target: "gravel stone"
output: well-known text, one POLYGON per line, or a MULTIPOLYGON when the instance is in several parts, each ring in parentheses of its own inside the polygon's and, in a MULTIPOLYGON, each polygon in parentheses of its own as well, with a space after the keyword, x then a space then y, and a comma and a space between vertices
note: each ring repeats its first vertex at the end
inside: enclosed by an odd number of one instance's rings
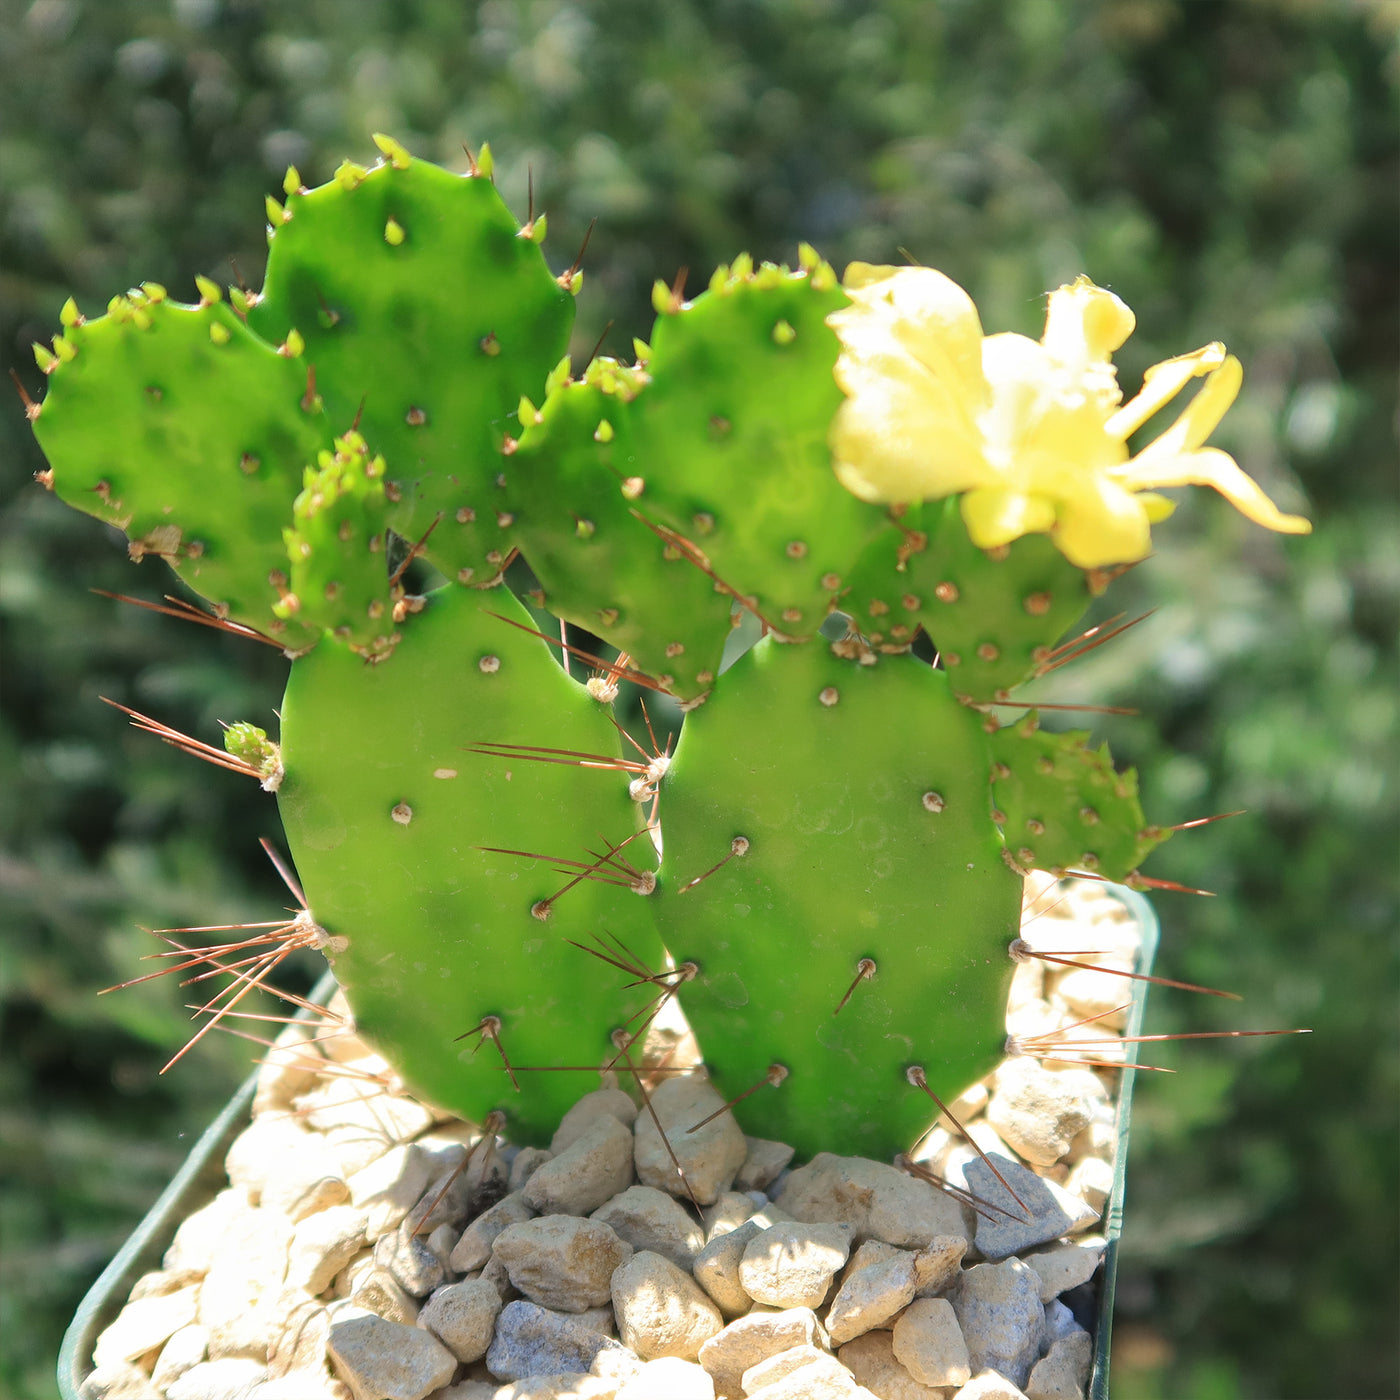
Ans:
POLYGON ((507 1227, 496 1239, 492 1257, 503 1262, 512 1284, 531 1301, 562 1312, 578 1313, 609 1301, 612 1273, 632 1256, 634 1250, 607 1225, 573 1216, 549 1215, 507 1227))
POLYGON ((730 1187, 747 1154, 745 1139, 731 1112, 723 1111, 693 1133, 688 1130, 724 1107, 725 1101, 704 1077, 687 1075, 666 1078, 651 1094, 651 1112, 640 1113, 635 1124, 635 1158, 637 1178, 644 1184, 684 1197, 687 1185, 701 1207, 712 1204, 730 1187), (679 1177, 657 1126, 658 1120, 685 1174, 684 1181, 679 1177))
POLYGON ((999 1209, 999 1213, 979 1216, 976 1231, 976 1247, 987 1260, 997 1261, 1068 1235, 1080 1233, 1099 1220, 1097 1212, 1059 1186, 1006 1157, 991 1158, 1015 1194, 1014 1198, 985 1162, 971 1161, 964 1170, 968 1188, 984 1201, 999 1209))
POLYGON ((140 1367, 131 1362, 115 1361, 94 1369, 82 1383, 79 1393, 82 1400, 162 1400, 161 1394, 155 1387, 149 1375, 140 1367))
POLYGON ((1099 1080, 1089 1070, 1049 1071, 1031 1057, 1017 1057, 1004 1062, 995 1073, 995 1089, 987 1110, 987 1120, 1015 1151, 1035 1165, 1048 1166, 1066 1156, 1075 1137, 1092 1121, 1094 1101, 1103 1097, 1105 1091, 1099 1080))
POLYGON ((489 1348, 496 1320, 503 1305, 499 1293, 489 1281, 475 1279, 446 1285, 434 1292, 419 1314, 418 1325, 430 1331, 464 1364, 482 1360, 489 1348))
POLYGON ((511 1164, 508 1179, 510 1193, 520 1192, 533 1174, 553 1157, 549 1150, 530 1146, 519 1149, 511 1164))
POLYGON ((914 1299, 918 1284, 917 1255, 886 1245, 882 1241, 869 1240, 859 1247, 829 1308, 826 1325, 833 1345, 841 1345, 868 1331, 885 1326, 914 1299))
POLYGON ((777 1312, 753 1312, 727 1325, 701 1347, 698 1358, 701 1365, 714 1379, 717 1392, 722 1395, 738 1394, 744 1372, 768 1357, 796 1346, 810 1344, 826 1349, 827 1337, 814 1312, 806 1307, 777 1312))
POLYGON ((600 1089, 584 1095, 565 1113, 551 1140, 550 1151, 556 1156, 580 1138, 600 1116, 611 1116, 630 1130, 637 1116, 637 1106, 626 1093, 615 1087, 600 1089))
POLYGON ((928 1387, 916 1380, 894 1355, 892 1332, 884 1330, 874 1330, 866 1333, 841 1347, 838 1355, 843 1364, 850 1369, 857 1383, 870 1391, 881 1400, 943 1400, 951 1393, 941 1387, 928 1387))
POLYGON ((209 1329, 209 1354, 211 1358, 246 1357, 265 1364, 269 1347, 280 1330, 281 1320, 274 1309, 283 1287, 293 1229, 292 1221, 277 1213, 259 1208, 239 1217, 224 1237, 224 1245, 201 1285, 197 1320, 209 1329))
POLYGON ((445 1272, 443 1264, 428 1246, 426 1241, 413 1232, 413 1218, 411 1214, 396 1230, 380 1237, 374 1247, 373 1256, 376 1266, 387 1271, 411 1297, 425 1298, 444 1282, 445 1272))
POLYGON ((1045 1331, 1045 1314, 1039 1298, 1039 1276, 1017 1258, 1001 1263, 982 1263, 965 1270, 951 1299, 965 1341, 974 1375, 993 1368, 1019 1386, 1026 1382, 1031 1368, 1040 1353, 1045 1331))
POLYGON ((195 1322, 173 1333, 162 1349, 151 1374, 152 1384, 159 1390, 165 1390, 177 1379, 194 1366, 207 1359, 208 1330, 195 1322))
POLYGON ((861 1394, 849 1372, 835 1360, 828 1358, 823 1362, 814 1362, 796 1369, 758 1388, 746 1392, 751 1400, 852 1400, 861 1394))
POLYGON ((589 1218, 607 1224, 636 1250, 649 1250, 662 1255, 682 1269, 690 1270, 703 1242, 701 1227, 673 1196, 652 1187, 633 1185, 594 1211, 589 1218))
POLYGON ((286 1289, 275 1307, 279 1325, 269 1347, 267 1368, 268 1380, 275 1380, 299 1371, 324 1369, 326 1362, 326 1346, 331 1318, 329 1310, 320 1300, 298 1289, 286 1289))
POLYGON ((936 1295, 945 1291, 958 1277, 962 1260, 968 1248, 968 1240, 960 1236, 940 1236, 932 1240, 927 1248, 916 1255, 915 1262, 917 1291, 916 1296, 923 1297, 936 1295))
POLYGON ((709 1374, 698 1364, 675 1357, 663 1357, 648 1362, 617 1391, 616 1400, 715 1400, 714 1383, 709 1374))
POLYGON ((1088 1281, 1096 1271, 1106 1246, 1106 1240, 1100 1236, 1083 1236, 1077 1239, 1062 1241, 1045 1249, 1024 1255, 1022 1260, 1035 1270, 1041 1281, 1040 1296, 1042 1303, 1048 1303, 1061 1294, 1088 1281))
POLYGON ((432 1176, 434 1164, 427 1151, 415 1144, 393 1147, 368 1166, 348 1177, 351 1204, 366 1211, 366 1239, 372 1242, 398 1225, 422 1196, 432 1176))
POLYGON ((332 1206, 299 1222, 293 1230, 285 1279, 288 1286, 300 1288, 309 1294, 319 1294, 329 1287, 336 1275, 351 1262, 365 1244, 366 1212, 348 1204, 332 1206))
POLYGON ((581 1323, 577 1318, 553 1312, 522 1299, 507 1304, 498 1317, 494 1338, 486 1356, 486 1364, 492 1374, 506 1381, 557 1374, 565 1371, 586 1372, 621 1380, 630 1377, 640 1366, 640 1359, 630 1349, 581 1323))
POLYGON ((377 1267, 371 1267, 370 1271, 356 1287, 351 1295, 351 1300, 358 1309, 372 1313, 386 1320, 407 1326, 416 1324, 419 1311, 417 1301, 408 1294, 388 1271, 377 1267))
POLYGON ((894 1356, 920 1384, 932 1387, 962 1386, 970 1379, 972 1372, 968 1348, 952 1304, 941 1298, 917 1299, 894 1325, 892 1336, 894 1356))
POLYGON ((507 1226, 531 1219, 535 1213, 526 1203, 521 1193, 511 1193, 477 1217, 465 1230, 450 1255, 449 1266, 453 1272, 465 1274, 482 1268, 490 1257, 495 1239, 507 1226))
POLYGON ((743 1287, 740 1275, 740 1264, 748 1244, 767 1228, 755 1218, 744 1222, 735 1229, 715 1236, 697 1255, 692 1265, 692 1273, 729 1321, 750 1310, 753 1301, 743 1287))
POLYGON ((1089 1377, 1092 1362, 1093 1346, 1088 1333, 1081 1330, 1054 1342, 1045 1356, 1034 1365, 1025 1387, 1027 1400, 1083 1400, 1085 1385, 1089 1377))
POLYGON ((979 1373, 957 1392, 952 1400, 1028 1400, 1023 1391, 995 1369, 989 1369, 979 1373))
POLYGON ((745 1135, 747 1155, 735 1178, 734 1185, 738 1191, 760 1190, 765 1192, 789 1164, 796 1150, 791 1146, 782 1142, 745 1135))
POLYGON ((724 1328, 724 1321, 718 1309, 688 1273, 658 1253, 643 1250, 622 1264, 611 1277, 611 1295, 621 1341, 646 1361, 669 1356, 694 1361, 704 1343, 724 1328))
POLYGON ((166 1390, 166 1400, 245 1400, 256 1386, 266 1379, 266 1367, 252 1358, 224 1358, 196 1364, 181 1376, 166 1390))
POLYGON ((525 1203, 540 1214, 586 1215, 626 1189, 632 1182, 632 1132, 614 1117, 605 1113, 598 1117, 560 1154, 541 1164, 529 1177, 521 1191, 525 1203))
POLYGON ((535 1376, 513 1382, 493 1391, 493 1400, 615 1400, 620 1382, 615 1378, 604 1378, 585 1373, 570 1372, 535 1376))
POLYGON ((303 1148, 320 1148, 322 1144, 288 1113, 257 1117, 237 1135, 225 1155, 224 1166, 231 1185, 243 1188, 251 1204, 260 1205, 263 1190, 284 1165, 292 1163, 303 1148))
POLYGON ((429 1331, 365 1313, 333 1321, 327 1348, 337 1374, 349 1384, 357 1400, 421 1400, 431 1392, 448 1384, 456 1373, 457 1358, 429 1331))
POLYGON ((113 1322, 98 1338, 93 1359, 98 1367, 114 1362, 133 1361, 164 1345, 178 1332, 195 1323, 200 1289, 197 1284, 173 1293, 149 1296, 127 1303, 113 1322))
MULTIPOLYGON (((720 1235, 731 1232, 768 1205, 767 1197, 761 1192, 748 1193, 733 1190, 722 1192, 713 1204, 705 1208, 702 1214, 706 1243, 712 1242, 720 1235)), ((762 1224, 761 1229, 778 1222, 770 1220, 762 1224)))
POLYGON ((1108 1198, 1111 1194, 1114 1182, 1114 1168, 1111 1163, 1095 1156, 1085 1156, 1074 1166, 1065 1184, 1067 1191, 1085 1201, 1091 1209, 1101 1213, 1108 1198))
POLYGON ((744 1372, 740 1382, 746 1396, 799 1370, 812 1366, 819 1368, 814 1374, 840 1375, 848 1389, 851 1384, 851 1379, 845 1367, 831 1354, 809 1344, 803 1344, 766 1358, 744 1372))
POLYGON ((968 1232, 960 1206, 925 1182, 897 1171, 894 1167, 860 1158, 820 1153, 806 1166, 790 1172, 775 1203, 799 1221, 848 1223, 854 1227, 854 1245, 874 1237, 901 1248, 923 1249, 937 1236, 958 1235, 966 1239, 968 1232))
MULTIPOLYGON (((427 1107, 411 1099, 395 1096, 357 1075, 338 1075, 324 1078, 313 1090, 298 1097, 295 1106, 300 1119, 307 1127, 323 1132, 346 1129, 363 1143, 378 1146, 380 1155, 395 1146, 407 1143, 429 1130, 434 1125, 434 1114, 427 1107)), ((361 1062, 357 1067, 377 1066, 381 1071, 384 1063, 377 1056, 361 1062)), ((322 1041, 323 1046, 329 1047, 334 1042, 322 1041)))
POLYGON ((176 1273, 188 1272, 202 1278, 207 1272, 211 1262, 222 1246, 225 1233, 253 1211, 246 1193, 242 1188, 231 1187, 222 1191, 208 1204, 187 1217, 178 1227, 174 1238, 162 1261, 164 1271, 176 1273))
POLYGON ((775 1225, 755 1236, 746 1246, 739 1265, 739 1278, 746 1292, 757 1301, 782 1308, 817 1307, 824 1301, 836 1273, 844 1266, 849 1255, 853 1230, 850 1225, 793 1222, 775 1225))

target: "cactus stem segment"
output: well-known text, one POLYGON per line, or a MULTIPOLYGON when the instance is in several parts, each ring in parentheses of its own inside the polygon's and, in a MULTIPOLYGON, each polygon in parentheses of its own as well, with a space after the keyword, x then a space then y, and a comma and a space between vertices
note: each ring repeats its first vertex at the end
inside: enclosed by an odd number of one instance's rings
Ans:
POLYGON ((765 1086, 779 1087, 788 1077, 789 1071, 787 1067, 779 1063, 770 1065, 765 1075, 756 1083, 686 1130, 687 1135, 694 1133, 765 1086))
POLYGON ((1004 1178, 1001 1173, 959 1120, 955 1117, 944 1102, 930 1087, 923 1066, 913 1065, 906 1070, 906 1077, 911 1085, 921 1090, 938 1106, 942 1115, 952 1126, 972 1147, 982 1161, 1022 1209, 1025 1219, 1030 1220, 1030 1213, 1024 1202, 1004 1178))
POLYGON ((517 1093, 521 1092, 521 1088, 501 1040, 502 1023, 499 1017, 493 1014, 484 1017, 475 1027, 459 1036, 455 1037, 454 1041, 464 1040, 474 1035, 481 1037, 471 1053, 474 1057, 481 1047, 487 1040, 492 1042, 501 1058, 504 1067, 514 1089, 517 1093))
POLYGON ((857 972, 855 977, 832 1013, 833 1017, 837 1016, 846 1007, 857 988, 861 983, 874 977, 877 970, 877 965, 874 959, 867 957, 862 957, 857 964, 857 972))

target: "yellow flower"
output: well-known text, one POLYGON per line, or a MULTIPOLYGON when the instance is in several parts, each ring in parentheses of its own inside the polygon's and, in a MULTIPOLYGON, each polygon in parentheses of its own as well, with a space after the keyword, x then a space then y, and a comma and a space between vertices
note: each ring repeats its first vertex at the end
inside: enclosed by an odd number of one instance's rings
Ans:
POLYGON ((1202 445, 1237 395, 1242 376, 1240 362, 1217 343, 1151 367, 1137 396, 1124 405, 1111 358, 1135 328, 1134 314, 1117 296, 1082 277, 1050 295, 1044 332, 1039 343, 1017 334, 985 335, 968 294, 941 273, 922 267, 890 268, 857 263, 848 268, 844 284, 853 304, 827 318, 843 345, 834 373, 846 397, 833 422, 830 438, 836 475, 856 495, 872 502, 914 502, 957 494, 969 536, 982 549, 1005 544, 1027 533, 1048 532, 1068 559, 1084 569, 1136 561, 1150 552, 1150 525, 1170 514, 1175 504, 1150 488, 1195 484, 1212 486, 1255 522, 1283 533, 1307 533, 1312 526, 1301 517, 1282 514, 1227 453, 1202 445), (1172 426, 1131 458, 1128 437, 1199 375, 1206 381, 1172 426))

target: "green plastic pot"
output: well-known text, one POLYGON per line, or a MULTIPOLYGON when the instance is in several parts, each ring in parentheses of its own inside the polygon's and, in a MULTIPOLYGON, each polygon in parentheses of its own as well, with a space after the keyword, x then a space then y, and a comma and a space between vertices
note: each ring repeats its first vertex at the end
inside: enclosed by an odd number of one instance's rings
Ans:
MULTIPOLYGON (((92 1356, 98 1336, 119 1314, 139 1276, 156 1268, 183 1220, 208 1202, 226 1185, 223 1161, 232 1141, 248 1123, 258 1075, 249 1077, 194 1146, 183 1166, 84 1298, 64 1338, 57 1365, 61 1400, 80 1400, 80 1388, 93 1369, 92 1356)), ((1121 1232, 1134 1069, 1123 1069, 1117 1111, 1114 1187, 1101 1228, 1107 1242, 1098 1282, 1094 1358, 1087 1400, 1108 1400, 1110 1347, 1119 1240, 1121 1232)), ((1139 893, 1113 885, 1111 892, 1129 908, 1141 929, 1140 971, 1149 972, 1155 956, 1159 927, 1151 906, 1139 893)), ((1125 1036, 1140 1034, 1148 984, 1136 981, 1125 1036)), ((336 986, 329 972, 316 987, 310 999, 320 1005, 328 1001, 336 986)))

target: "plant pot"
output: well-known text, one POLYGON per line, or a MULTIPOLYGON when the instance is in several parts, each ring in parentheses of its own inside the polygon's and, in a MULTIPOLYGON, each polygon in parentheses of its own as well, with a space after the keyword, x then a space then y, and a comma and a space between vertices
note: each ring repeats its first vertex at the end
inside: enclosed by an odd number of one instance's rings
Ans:
MULTIPOLYGON (((157 1267, 183 1219, 209 1202, 226 1183, 223 1161, 232 1142, 248 1123, 258 1075, 252 1073, 198 1140, 181 1169, 83 1299, 64 1338, 57 1365, 61 1400, 81 1400, 80 1388, 93 1369, 92 1355, 98 1337, 120 1312, 134 1283, 144 1273, 157 1267)), ((1093 1365, 1086 1393, 1088 1400, 1107 1400, 1109 1393, 1109 1355, 1119 1239, 1121 1232, 1132 1095, 1136 1070, 1125 1067, 1121 1072, 1115 1127, 1114 1185, 1100 1226, 1106 1242, 1102 1266, 1089 1286, 1097 1286, 1093 1365)), ((1150 973, 1157 946, 1159 926, 1151 905, 1139 893, 1113 885, 1110 892, 1128 908, 1140 929, 1139 972, 1150 973)), ((1123 1035, 1140 1034, 1148 983, 1132 982, 1132 1003, 1123 1035)), ((311 1001, 324 1005, 337 987, 329 972, 312 992, 311 1001)))

